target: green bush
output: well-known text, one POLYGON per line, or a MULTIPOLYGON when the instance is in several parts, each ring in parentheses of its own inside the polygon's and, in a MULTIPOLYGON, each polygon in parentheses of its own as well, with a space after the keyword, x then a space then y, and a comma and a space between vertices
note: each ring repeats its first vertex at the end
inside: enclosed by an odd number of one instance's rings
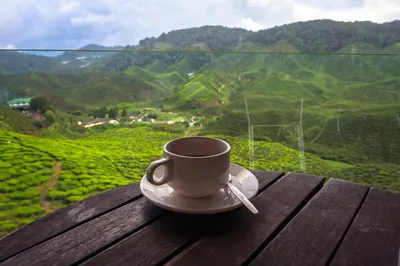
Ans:
POLYGON ((55 122, 56 118, 54 114, 51 110, 47 110, 44 115, 44 116, 48 122, 49 124, 53 124, 55 122))
POLYGON ((9 208, 9 205, 7 203, 1 202, 0 203, 0 210, 4 210, 9 208))
POLYGON ((22 206, 28 205, 31 205, 32 203, 32 201, 30 200, 22 200, 17 203, 22 206))
POLYGON ((4 171, 0 172, 0 181, 3 181, 8 179, 12 177, 12 174, 8 172, 5 171, 3 172, 4 171))
POLYGON ((34 221, 34 219, 32 218, 19 218, 17 221, 17 225, 20 226, 22 226, 30 223, 34 221))
POLYGON ((3 183, 0 183, 0 192, 3 193, 7 193, 13 191, 14 191, 15 188, 13 187, 11 187, 3 183))
POLYGON ((78 175, 78 177, 80 180, 85 179, 92 179, 93 177, 87 174, 80 174, 82 175, 78 175))
POLYGON ((69 203, 71 203, 83 200, 87 197, 85 196, 81 196, 75 195, 73 196, 69 196, 67 199, 69 203))
POLYGON ((34 215, 44 214, 45 212, 43 208, 38 204, 35 204, 30 206, 24 207, 26 206, 16 208, 11 211, 11 214, 17 217, 26 217, 34 215))
POLYGON ((57 200, 61 200, 67 197, 68 193, 63 191, 54 190, 50 190, 48 193, 48 197, 51 199, 57 200))
POLYGON ((74 189, 66 191, 67 194, 73 196, 84 195, 84 193, 79 189, 81 188, 76 188, 78 189, 74 189))
POLYGON ((17 200, 26 199, 31 199, 36 198, 40 196, 40 191, 33 189, 25 191, 18 191, 10 193, 6 196, 9 197, 11 199, 17 200))
POLYGON ((27 174, 30 172, 22 168, 18 168, 16 169, 15 170, 15 175, 19 175, 18 176, 20 175, 27 174))
POLYGON ((10 221, 7 223, 1 223, 0 226, 0 231, 1 231, 3 235, 9 232, 13 231, 18 228, 18 226, 10 221))
POLYGON ((7 162, 1 161, 0 162, 0 168, 7 168, 12 167, 12 164, 7 162))
POLYGON ((87 187, 88 186, 93 183, 92 182, 91 180, 82 180, 81 183, 85 186, 87 187))

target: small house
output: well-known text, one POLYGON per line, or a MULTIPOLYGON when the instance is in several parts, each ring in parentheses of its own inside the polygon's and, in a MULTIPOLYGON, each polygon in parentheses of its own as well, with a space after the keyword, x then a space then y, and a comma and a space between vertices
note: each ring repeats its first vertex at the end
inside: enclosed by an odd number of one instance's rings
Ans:
POLYGON ((12 109, 21 110, 23 110, 30 109, 31 105, 30 107, 31 98, 14 98, 14 99, 7 102, 8 107, 12 109))

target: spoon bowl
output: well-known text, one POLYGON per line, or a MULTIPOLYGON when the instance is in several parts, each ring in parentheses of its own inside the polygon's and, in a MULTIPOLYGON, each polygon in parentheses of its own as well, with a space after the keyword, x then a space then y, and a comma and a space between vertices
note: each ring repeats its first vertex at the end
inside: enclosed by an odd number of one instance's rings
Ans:
POLYGON ((231 183, 232 177, 232 175, 230 175, 227 184, 229 188, 238 199, 253 213, 257 215, 258 211, 256 208, 247 198, 236 186, 231 183))

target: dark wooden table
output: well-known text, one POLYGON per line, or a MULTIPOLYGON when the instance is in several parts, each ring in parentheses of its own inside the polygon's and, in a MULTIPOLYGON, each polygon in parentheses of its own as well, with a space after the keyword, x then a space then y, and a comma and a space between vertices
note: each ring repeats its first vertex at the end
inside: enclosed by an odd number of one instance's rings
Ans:
POLYGON ((252 201, 259 210, 259 214, 253 215, 243 207, 230 212, 209 216, 193 216, 173 213, 160 209, 149 202, 141 195, 138 184, 133 184, 102 193, 59 210, 22 228, 0 240, 0 265, 22 266, 27 265, 160 265, 258 265, 366 265, 397 266, 399 262, 400 242, 400 195, 343 181, 332 179, 325 183, 323 177, 291 173, 254 171, 260 182, 260 193, 252 201))

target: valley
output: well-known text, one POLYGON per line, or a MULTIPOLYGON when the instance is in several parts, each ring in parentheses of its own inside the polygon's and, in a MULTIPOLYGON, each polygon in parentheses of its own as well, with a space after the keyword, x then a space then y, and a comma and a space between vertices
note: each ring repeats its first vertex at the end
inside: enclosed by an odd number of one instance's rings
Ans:
POLYGON ((0 52, 0 104, 0 147, 0 235, 4 235, 52 211, 100 192, 141 180, 150 162, 162 156, 162 144, 172 139, 185 136, 209 136, 223 139, 232 145, 232 161, 249 169, 306 173, 356 182, 400 193, 400 39, 396 39, 397 21, 385 24, 312 21, 292 24, 253 33, 245 30, 214 26, 173 31, 155 38, 146 38, 136 45, 99 51, 84 49, 68 52, 56 58, 8 53, 6 57, 0 52), (42 112, 43 118, 38 121, 6 106, 7 101, 21 97, 48 101, 42 112), (371 33, 378 29, 382 34, 379 40, 371 33), (82 57, 90 58, 82 68, 82 57), (337 35, 327 38, 334 28, 337 35), (97 125, 87 126, 97 121, 105 121, 97 125))

